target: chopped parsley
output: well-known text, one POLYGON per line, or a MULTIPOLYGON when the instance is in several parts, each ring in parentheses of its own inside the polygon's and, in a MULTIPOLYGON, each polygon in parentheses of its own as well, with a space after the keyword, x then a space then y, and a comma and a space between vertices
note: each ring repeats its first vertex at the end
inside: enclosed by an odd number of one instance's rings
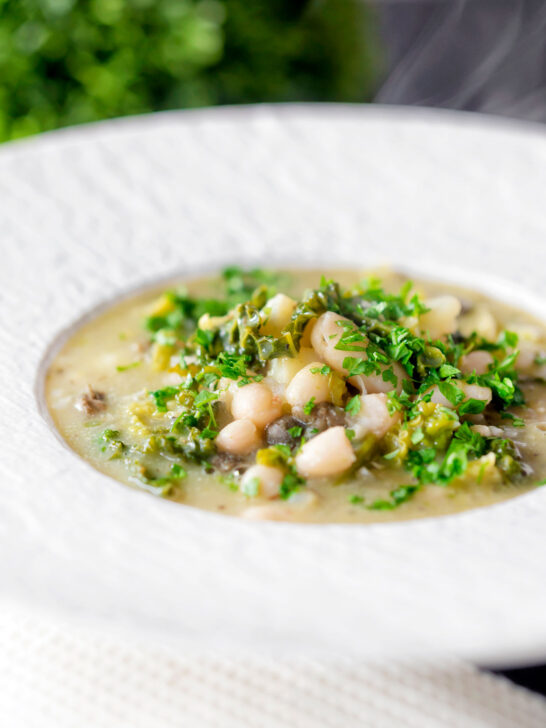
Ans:
POLYGON ((349 498, 349 502, 354 505, 356 505, 360 504, 364 502, 364 498, 362 496, 358 495, 351 495, 349 498))
POLYGON ((170 386, 162 389, 149 392, 150 396, 154 399, 156 407, 159 412, 167 412, 167 402, 174 398, 178 394, 179 388, 170 386))
POLYGON ((297 438, 301 436, 303 432, 303 428, 300 426, 293 426, 287 430, 291 437, 296 438, 297 438))
POLYGON ((126 365, 120 365, 116 366, 116 370, 119 372, 124 372, 131 369, 135 368, 141 365, 143 361, 139 360, 128 364, 126 365))
POLYGON ((385 500, 381 499, 373 502, 367 507, 370 510, 392 510, 398 507, 412 498, 415 493, 419 490, 420 485, 402 485, 390 492, 391 500, 385 500))
POLYGON ((348 401, 345 407, 346 412, 351 415, 356 415, 360 412, 361 406, 361 400, 360 395, 355 395, 348 401))
POLYGON ((327 365, 323 365, 322 367, 313 367, 310 369, 311 373, 316 374, 328 375, 332 372, 331 368, 327 365))
POLYGON ((310 398, 308 402, 304 405, 303 410, 306 415, 310 415, 312 412, 315 406, 315 398, 314 396, 310 398))

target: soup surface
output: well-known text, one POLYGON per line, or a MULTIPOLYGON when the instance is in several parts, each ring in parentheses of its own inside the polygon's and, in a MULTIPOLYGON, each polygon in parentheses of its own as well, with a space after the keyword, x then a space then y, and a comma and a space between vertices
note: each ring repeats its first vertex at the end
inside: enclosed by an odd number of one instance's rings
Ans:
POLYGON ((388 271, 373 274, 355 271, 244 271, 231 267, 218 276, 184 281, 122 301, 80 328, 62 347, 47 373, 47 402, 54 421, 68 444, 94 467, 120 481, 188 505, 247 518, 309 522, 379 522, 445 514, 499 502, 544 483, 546 476, 546 332, 543 324, 528 314, 470 291, 432 282, 413 281, 388 271))

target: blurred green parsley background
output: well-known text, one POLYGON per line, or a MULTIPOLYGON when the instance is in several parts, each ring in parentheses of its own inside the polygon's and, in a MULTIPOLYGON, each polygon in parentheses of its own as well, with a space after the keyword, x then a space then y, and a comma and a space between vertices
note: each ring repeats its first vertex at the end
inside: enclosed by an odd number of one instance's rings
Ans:
POLYGON ((0 141, 73 124, 157 110, 240 103, 296 101, 364 101, 370 98, 377 76, 379 52, 373 12, 360 0, 0 0, 0 141))

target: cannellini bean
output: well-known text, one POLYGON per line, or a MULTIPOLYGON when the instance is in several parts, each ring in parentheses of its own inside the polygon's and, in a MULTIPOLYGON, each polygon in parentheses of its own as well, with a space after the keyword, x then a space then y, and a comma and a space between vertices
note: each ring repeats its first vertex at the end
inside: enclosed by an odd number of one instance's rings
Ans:
MULTIPOLYGON (((460 389, 464 394, 466 399, 475 399, 485 401, 486 405, 490 403, 492 398, 492 393, 490 388, 458 381, 452 381, 451 383, 460 389)), ((431 398, 431 402, 453 409, 456 406, 446 398, 441 392, 437 386, 432 389, 433 393, 431 398)))
POLYGON ((359 413, 348 418, 348 424, 355 432, 355 438, 362 438, 371 433, 380 440, 393 426, 401 421, 401 414, 398 412, 390 413, 387 405, 388 399, 384 393, 360 395, 360 400, 361 404, 359 413))
POLYGON ((319 372, 313 373, 312 369, 319 369, 324 365, 320 362, 312 362, 299 371, 291 381, 286 390, 285 397, 288 403, 293 407, 298 405, 303 406, 313 397, 316 404, 330 400, 329 376, 319 372))
POLYGON ((296 357, 279 357, 271 360, 268 371, 268 375, 282 384, 288 384, 297 373, 305 366, 317 360, 317 355, 313 348, 309 347, 302 347, 296 357))
MULTIPOLYGON (((387 393, 394 390, 399 393, 402 391, 402 381, 407 378, 406 372, 398 362, 393 362, 391 366, 397 379, 397 384, 394 388, 392 381, 384 380, 381 374, 361 375, 365 388, 360 390, 365 393, 387 393)), ((381 369, 384 370, 391 367, 382 364, 381 369)), ((348 380, 354 384, 353 380, 357 378, 353 377, 348 380)), ((355 386, 360 389, 356 383, 355 386)))
POLYGON ((318 496, 311 489, 307 488, 296 492, 286 501, 277 501, 264 505, 247 507, 240 515, 248 520, 261 520, 284 521, 299 520, 301 513, 313 507, 318 502, 318 496))
POLYGON ((267 376, 263 379, 262 383, 270 389, 275 399, 282 402, 284 400, 286 385, 271 377, 272 376, 267 376))
POLYGON ((279 335, 282 330, 289 324, 293 311, 296 305, 296 301, 282 293, 279 293, 267 301, 264 308, 269 311, 267 321, 261 326, 261 333, 269 335, 279 335))
POLYGON ((546 378, 546 364, 536 364, 537 357, 543 358, 545 351, 544 346, 539 346, 525 339, 520 339, 518 345, 519 354, 516 363, 516 367, 521 373, 542 379, 546 378))
POLYGON ((509 331, 516 333, 518 336, 520 346, 524 341, 530 344, 539 342, 542 335, 541 329, 537 326, 528 323, 508 322, 505 328, 509 331))
POLYGON ((461 334, 466 337, 471 336, 474 332, 480 336, 488 340, 495 340, 497 336, 498 328, 495 318, 486 306, 478 305, 469 312, 460 317, 458 328, 461 334))
MULTIPOLYGON (((336 345, 346 329, 338 322, 345 322, 345 326, 356 328, 354 324, 344 317, 332 312, 326 312, 317 319, 311 335, 311 342, 318 355, 334 369, 347 376, 347 369, 343 367, 343 361, 348 357, 366 360, 367 356, 365 351, 344 351, 336 349, 336 345)), ((358 375, 348 378, 350 383, 363 393, 370 392, 387 392, 393 389, 392 383, 383 379, 381 374, 373 374, 371 375, 358 375)), ((405 372, 396 361, 392 366, 398 381, 396 391, 401 391, 402 381, 406 376, 405 372)), ((366 339, 362 344, 364 348, 368 343, 366 339)), ((387 369, 389 365, 383 365, 381 369, 387 369)))
POLYGON ((251 467, 246 471, 241 479, 241 489, 244 493, 244 487, 250 485, 254 479, 258 481, 258 494, 264 497, 273 498, 279 495, 279 490, 284 477, 284 473, 281 469, 276 467, 257 464, 251 467))
MULTIPOLYGON (((352 328, 356 328, 354 324, 348 319, 340 315, 333 312, 327 311, 318 318, 313 329, 311 336, 311 342, 313 347, 318 354, 329 365, 336 370, 347 375, 347 371, 343 366, 344 359, 349 356, 361 359, 365 359, 366 355, 364 351, 360 352, 357 351, 349 352, 336 349, 335 347, 345 330, 345 326, 352 328)), ((362 347, 366 345, 368 341, 362 341, 362 347)))
POLYGON ((488 370, 489 365, 493 363, 493 356, 487 351, 477 350, 469 353, 462 357, 459 365, 462 372, 466 374, 470 374, 474 372, 479 375, 486 373, 488 370))
POLYGON ((461 302, 456 297, 449 295, 445 295, 423 301, 430 310, 421 315, 419 321, 420 329, 425 332, 433 339, 438 339, 457 330, 457 318, 462 310, 461 302))
POLYGON ((259 448, 261 444, 261 438, 255 423, 248 419, 239 419, 230 423, 221 429, 215 440, 216 447, 221 451, 239 455, 245 455, 259 448))
POLYGON ((535 362, 536 356, 540 353, 536 346, 522 340, 518 345, 519 353, 517 360, 517 368, 522 372, 528 374, 532 372, 536 367, 535 362))
POLYGON ((487 405, 492 401, 492 390, 488 387, 472 384, 462 383, 462 389, 465 395, 466 399, 473 399, 485 401, 487 405))
POLYGON ((262 383, 250 383, 237 389, 233 394, 231 405, 231 410, 232 414, 235 419, 249 419, 259 428, 263 428, 268 424, 279 417, 282 412, 282 406, 280 400, 274 396, 270 389, 262 383))
POLYGON ((350 442, 345 432, 345 428, 341 426, 335 426, 321 433, 305 443, 296 457, 296 467, 299 474, 304 477, 316 477, 337 475, 348 469, 356 459, 350 442))
MULTIPOLYGON (((236 380, 226 377, 219 378, 216 388, 216 392, 218 393, 218 399, 226 405, 230 411, 234 394, 241 389, 238 382, 241 380, 236 380)), ((254 377, 256 374, 253 370, 247 369, 246 377, 254 377)))
POLYGON ((504 431, 500 428, 494 426, 490 426, 477 424, 471 426, 472 430, 485 437, 501 437, 504 435, 504 431))

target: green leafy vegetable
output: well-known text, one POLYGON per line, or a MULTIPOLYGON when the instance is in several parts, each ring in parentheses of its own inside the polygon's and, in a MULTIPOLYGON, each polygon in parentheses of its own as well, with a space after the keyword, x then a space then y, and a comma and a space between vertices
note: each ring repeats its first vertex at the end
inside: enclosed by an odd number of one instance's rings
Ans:
POLYGON ((302 435, 303 429, 301 426, 295 426, 288 429, 288 433, 294 438, 298 438, 302 435))
POLYGON ((464 393, 455 385, 448 381, 441 381, 438 385, 439 390, 444 397, 454 405, 458 405, 464 398, 464 393))
POLYGON ((137 367, 141 365, 143 361, 136 361, 126 365, 120 365, 116 366, 116 370, 119 372, 123 372, 137 367))
POLYGON ((361 400, 360 395, 355 395, 348 401, 345 407, 345 411, 349 414, 355 416, 360 412, 361 406, 361 400))
POLYGON ((419 489, 421 487, 417 485, 402 485, 390 492, 391 500, 376 500, 366 508, 373 510, 392 510, 398 507, 412 498, 419 489))
POLYGON ((169 401, 177 395, 180 390, 176 387, 169 386, 159 390, 151 391, 149 393, 153 398, 155 402, 156 407, 159 412, 165 412, 167 409, 167 402, 169 401))
POLYGON ((306 415, 310 415, 312 412, 315 406, 315 396, 311 397, 309 401, 304 405, 303 410, 306 415))
POLYGON ((332 370, 331 369, 328 365, 324 365, 321 367, 313 367, 310 369, 311 373, 315 374, 319 374, 326 375, 330 374, 332 370))

